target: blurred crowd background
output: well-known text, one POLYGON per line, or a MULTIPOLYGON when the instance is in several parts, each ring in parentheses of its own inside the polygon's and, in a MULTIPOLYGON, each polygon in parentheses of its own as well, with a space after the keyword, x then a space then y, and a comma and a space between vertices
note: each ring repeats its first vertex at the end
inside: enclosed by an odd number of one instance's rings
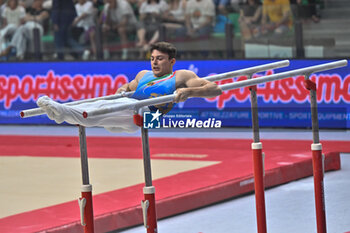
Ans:
POLYGON ((180 59, 234 59, 257 58, 335 58, 348 57, 350 53, 350 0, 344 0, 0 0, 0 61, 5 62, 9 61, 66 60, 142 60, 149 59, 148 49, 150 44, 157 41, 170 41, 178 47, 180 59))

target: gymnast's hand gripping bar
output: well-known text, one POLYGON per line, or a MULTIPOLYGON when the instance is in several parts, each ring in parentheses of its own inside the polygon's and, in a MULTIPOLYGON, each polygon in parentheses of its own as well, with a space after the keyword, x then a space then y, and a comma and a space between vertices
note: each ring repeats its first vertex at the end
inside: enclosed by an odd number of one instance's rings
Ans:
MULTIPOLYGON (((332 62, 324 64, 294 70, 265 76, 254 79, 245 80, 237 82, 222 85, 218 86, 224 91, 250 86, 272 81, 279 80, 291 77, 298 75, 309 75, 312 73, 328 70, 345 66, 348 64, 347 60, 339 60, 341 61, 332 62)), ((174 100, 176 93, 169 95, 150 99, 140 100, 139 102, 131 104, 122 104, 118 106, 108 107, 102 108, 88 112, 84 112, 83 115, 86 118, 90 116, 93 116, 105 114, 112 112, 119 111, 126 109, 138 109, 144 106, 156 105, 171 102, 174 100)))
MULTIPOLYGON (((275 69, 287 66, 289 65, 289 60, 285 60, 262 65, 252 67, 224 73, 205 77, 203 78, 209 81, 217 81, 229 78, 245 75, 252 75, 252 74, 264 71, 271 69, 275 69)), ((135 92, 125 92, 123 93, 117 94, 87 99, 70 102, 63 104, 66 105, 71 106, 83 103, 92 102, 100 100, 106 100, 117 99, 123 97, 130 97, 135 92)), ((35 108, 21 111, 20 116, 23 118, 31 117, 41 115, 46 113, 40 108, 35 108)))

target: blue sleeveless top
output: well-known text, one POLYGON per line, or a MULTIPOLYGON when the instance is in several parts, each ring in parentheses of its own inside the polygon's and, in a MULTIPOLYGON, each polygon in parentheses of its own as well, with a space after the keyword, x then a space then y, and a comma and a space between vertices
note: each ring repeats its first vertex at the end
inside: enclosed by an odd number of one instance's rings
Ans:
MULTIPOLYGON (((152 71, 148 71, 140 80, 134 94, 130 97, 132 98, 140 100, 144 99, 153 98, 166 95, 173 94, 176 89, 176 71, 170 74, 165 75, 161 77, 155 77, 152 71)), ((169 103, 155 106, 150 106, 151 111, 156 111, 158 108, 161 113, 165 114, 171 110, 174 104, 175 103, 169 103)))

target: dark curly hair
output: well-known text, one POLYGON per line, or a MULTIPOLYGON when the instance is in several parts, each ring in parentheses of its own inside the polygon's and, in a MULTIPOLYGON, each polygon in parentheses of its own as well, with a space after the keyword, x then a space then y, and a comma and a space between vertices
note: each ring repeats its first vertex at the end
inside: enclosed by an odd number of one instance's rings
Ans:
POLYGON ((150 51, 152 54, 153 50, 157 50, 164 53, 168 54, 169 58, 169 59, 176 58, 177 51, 176 47, 172 44, 167 42, 157 42, 150 45, 150 51))

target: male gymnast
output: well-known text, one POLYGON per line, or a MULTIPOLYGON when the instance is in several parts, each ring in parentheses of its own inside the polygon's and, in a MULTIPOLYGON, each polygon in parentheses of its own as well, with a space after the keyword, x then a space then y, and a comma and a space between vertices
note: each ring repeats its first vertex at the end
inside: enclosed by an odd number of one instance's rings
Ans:
MULTIPOLYGON (((112 132, 118 132, 122 131, 131 132, 136 131, 137 127, 133 123, 133 109, 129 109, 113 113, 110 113, 85 119, 81 114, 86 111, 99 108, 106 106, 116 105, 122 103, 133 103, 143 99, 153 98, 165 95, 176 93, 174 103, 182 102, 186 100, 190 97, 200 97, 204 98, 217 96, 222 94, 222 90, 214 83, 198 77, 194 72, 187 70, 181 70, 173 71, 173 67, 176 61, 176 55, 177 51, 175 46, 167 42, 156 42, 150 46, 151 60, 151 71, 147 70, 140 71, 132 81, 118 88, 117 93, 135 91, 131 97, 112 100, 101 100, 90 103, 83 103, 78 105, 70 106, 60 104, 45 96, 39 98, 37 102, 38 106, 44 110, 50 119, 54 120, 58 123, 65 121, 71 124, 78 124, 89 127, 97 126, 101 126, 112 132)), ((155 106, 149 106, 150 110, 158 110, 164 114, 171 110, 173 103, 169 103, 155 106)))

